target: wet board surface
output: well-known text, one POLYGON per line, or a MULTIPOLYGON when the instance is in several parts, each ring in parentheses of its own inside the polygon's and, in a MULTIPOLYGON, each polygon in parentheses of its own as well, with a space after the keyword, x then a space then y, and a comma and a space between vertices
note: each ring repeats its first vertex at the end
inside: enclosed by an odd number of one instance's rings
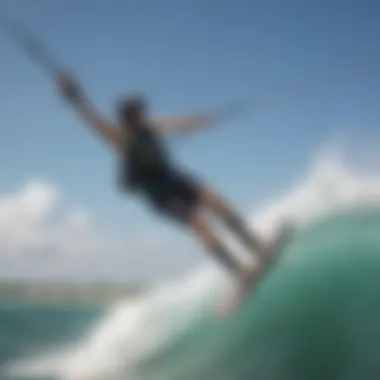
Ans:
POLYGON ((294 229, 289 225, 285 225, 277 232, 277 236, 270 252, 265 259, 265 263, 261 263, 262 267, 261 271, 257 275, 252 277, 252 281, 247 289, 239 289, 235 291, 219 304, 217 311, 219 315, 224 316, 232 315, 238 311, 239 309, 255 290, 259 284, 269 273, 275 266, 285 248, 292 240, 294 229))

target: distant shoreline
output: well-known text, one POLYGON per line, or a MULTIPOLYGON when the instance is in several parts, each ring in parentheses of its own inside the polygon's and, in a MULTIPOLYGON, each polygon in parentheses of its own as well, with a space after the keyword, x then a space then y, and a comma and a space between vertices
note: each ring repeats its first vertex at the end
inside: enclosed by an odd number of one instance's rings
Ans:
POLYGON ((121 299, 130 299, 142 296, 147 291, 142 285, 136 284, 128 284, 97 282, 67 282, 59 281, 27 280, 16 281, 9 280, 0 280, 0 302, 15 301, 20 301, 32 303, 109 303, 121 299))

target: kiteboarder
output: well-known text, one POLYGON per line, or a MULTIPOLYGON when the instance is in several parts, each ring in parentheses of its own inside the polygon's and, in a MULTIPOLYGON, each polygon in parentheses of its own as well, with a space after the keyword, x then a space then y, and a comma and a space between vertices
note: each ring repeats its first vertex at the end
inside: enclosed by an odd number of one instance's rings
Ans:
POLYGON ((206 248, 210 252, 245 286, 253 275, 253 271, 240 264, 216 235, 210 223, 205 218, 204 211, 208 211, 218 218, 234 233, 239 237, 252 253, 265 254, 264 245, 248 230, 243 220, 221 196, 218 192, 180 168, 172 159, 161 137, 162 134, 197 130, 209 125, 215 120, 215 113, 206 111, 193 115, 163 119, 150 118, 147 98, 138 94, 122 97, 118 102, 116 107, 117 123, 105 118, 92 104, 72 75, 65 73, 57 76, 58 90, 92 129, 104 139, 117 152, 120 163, 120 172, 118 181, 123 192, 142 196, 151 208, 188 228, 197 236, 206 248))

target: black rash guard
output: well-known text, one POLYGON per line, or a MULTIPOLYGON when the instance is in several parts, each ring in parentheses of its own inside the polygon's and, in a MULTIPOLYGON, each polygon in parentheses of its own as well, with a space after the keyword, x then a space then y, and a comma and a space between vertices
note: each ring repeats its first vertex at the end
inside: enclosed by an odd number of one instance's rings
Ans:
POLYGON ((141 125, 129 134, 126 142, 124 148, 121 165, 121 184, 123 188, 130 188, 141 189, 160 179, 160 177, 168 173, 171 169, 171 164, 169 156, 164 143, 157 132, 148 125, 141 125))

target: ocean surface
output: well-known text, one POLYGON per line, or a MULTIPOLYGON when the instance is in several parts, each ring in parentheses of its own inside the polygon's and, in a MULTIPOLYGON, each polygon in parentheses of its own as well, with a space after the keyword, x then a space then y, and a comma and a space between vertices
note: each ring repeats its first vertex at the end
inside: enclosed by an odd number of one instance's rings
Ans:
POLYGON ((157 289, 144 299, 130 303, 121 301, 111 307, 33 306, 15 302, 0 305, 0 380, 37 379, 85 380, 89 379, 128 380, 380 380, 380 180, 375 178, 366 179, 354 177, 343 166, 331 163, 318 168, 298 185, 272 203, 264 206, 253 219, 253 225, 260 229, 263 236, 271 236, 270 227, 283 216, 291 217, 295 228, 287 244, 281 248, 276 265, 236 315, 223 318, 216 313, 216 306, 230 290, 230 285, 225 276, 214 267, 205 267, 196 273, 192 273, 180 283, 168 284, 157 289))

